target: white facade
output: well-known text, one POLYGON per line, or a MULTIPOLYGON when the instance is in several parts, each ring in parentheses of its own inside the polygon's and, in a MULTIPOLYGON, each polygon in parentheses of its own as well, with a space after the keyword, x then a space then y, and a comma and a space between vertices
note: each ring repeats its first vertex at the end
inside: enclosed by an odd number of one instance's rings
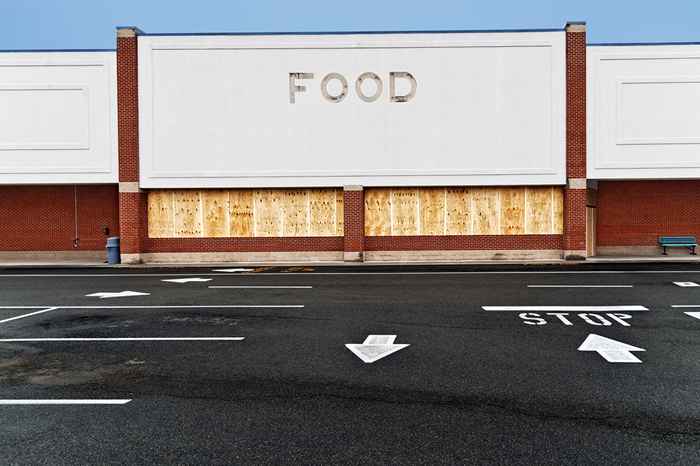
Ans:
POLYGON ((116 58, 114 52, 0 52, 0 184, 24 184, 115 183, 118 177, 116 117, 116 58))
POLYGON ((700 178, 700 45, 642 45, 636 46, 591 46, 587 47, 588 115, 588 179, 635 179, 700 178))
POLYGON ((139 36, 139 113, 141 185, 146 188, 258 187, 449 185, 507 185, 564 184, 565 176, 565 32, 246 36, 139 36))

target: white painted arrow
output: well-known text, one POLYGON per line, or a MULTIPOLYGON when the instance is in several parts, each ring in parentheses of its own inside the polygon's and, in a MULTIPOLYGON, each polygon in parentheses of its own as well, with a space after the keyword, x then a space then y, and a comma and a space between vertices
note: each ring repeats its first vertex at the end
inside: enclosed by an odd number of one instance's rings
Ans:
POLYGON ((589 334, 588 336, 580 346, 577 351, 594 351, 599 353, 606 361, 614 363, 641 363, 643 362, 630 352, 635 351, 646 351, 645 349, 636 347, 631 345, 594 334, 589 334))
POLYGON ((409 346, 409 344, 394 344, 397 335, 369 335, 362 344, 346 344, 345 346, 365 363, 372 363, 389 355, 409 346))
POLYGON ((100 292, 84 295, 87 297, 99 297, 100 299, 111 298, 124 297, 143 296, 150 295, 150 293, 139 292, 131 291, 122 291, 120 292, 100 292))
POLYGON ((215 269, 212 271, 217 272, 235 273, 238 272, 250 272, 254 270, 255 269, 247 268, 234 268, 230 269, 215 269))
POLYGON ((167 282, 178 283, 182 284, 190 282, 207 282, 212 280, 213 279, 209 278, 191 277, 193 278, 168 279, 163 279, 160 281, 167 282))
POLYGON ((685 314, 686 314, 697 319, 700 319, 700 312, 685 312, 685 314))

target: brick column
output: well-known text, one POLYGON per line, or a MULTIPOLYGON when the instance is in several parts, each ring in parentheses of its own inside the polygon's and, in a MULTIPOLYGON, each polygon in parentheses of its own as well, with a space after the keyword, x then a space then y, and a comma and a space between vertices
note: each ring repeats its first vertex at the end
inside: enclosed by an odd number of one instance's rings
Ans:
POLYGON ((586 168, 586 25, 582 22, 569 22, 566 27, 566 170, 567 182, 564 192, 564 258, 570 260, 580 260, 586 258, 586 207, 587 191, 586 168))
POLYGON ((362 261, 364 248, 364 194, 362 186, 344 186, 344 261, 362 261))
POLYGON ((145 231, 145 220, 144 216, 146 200, 146 195, 139 189, 139 148, 138 125, 138 72, 137 37, 140 32, 136 27, 117 28, 117 87, 119 175, 119 214, 121 245, 121 259, 123 263, 139 263, 145 231))

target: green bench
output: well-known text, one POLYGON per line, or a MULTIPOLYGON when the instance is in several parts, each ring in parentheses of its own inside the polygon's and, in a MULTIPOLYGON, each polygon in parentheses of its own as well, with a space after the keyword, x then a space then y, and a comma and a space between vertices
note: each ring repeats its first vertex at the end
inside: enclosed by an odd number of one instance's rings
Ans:
POLYGON ((690 249, 692 255, 696 255, 695 249, 697 246, 697 241, 695 236, 662 236, 658 238, 658 242, 661 247, 663 247, 663 255, 667 255, 666 249, 669 247, 686 247, 690 249))

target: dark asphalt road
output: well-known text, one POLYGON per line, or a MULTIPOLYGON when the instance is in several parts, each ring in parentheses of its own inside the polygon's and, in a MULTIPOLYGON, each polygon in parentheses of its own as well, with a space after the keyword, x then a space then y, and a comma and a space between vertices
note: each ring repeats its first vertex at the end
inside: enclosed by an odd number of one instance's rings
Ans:
POLYGON ((170 269, 0 270, 0 321, 57 306, 45 313, 0 323, 0 338, 246 337, 241 341, 71 341, 0 342, 0 399, 133 399, 126 405, 0 406, 0 464, 549 464, 700 464, 700 320, 684 313, 700 310, 700 287, 677 287, 673 281, 700 281, 700 266, 679 264, 546 268, 478 269, 471 267, 372 267, 287 269, 272 268, 249 274, 212 272, 212 268, 170 269), (484 311, 481 306, 645 306, 649 311, 575 312, 559 317, 534 310, 547 324, 530 325, 515 312, 484 311), (647 350, 634 353, 643 363, 610 363, 597 353, 576 350, 589 334, 597 334, 647 350), (372 364, 365 364, 343 345, 362 342, 370 334, 397 335, 396 343, 411 345, 372 364), (148 296, 99 299, 85 294, 128 290, 146 292, 148 296), (160 280, 187 277, 211 278, 209 282, 167 283, 160 280), (208 286, 313 286, 309 288, 213 288, 208 286), (300 305, 304 307, 215 307, 233 305, 300 305), (531 288, 527 285, 575 285, 579 288, 531 288), (581 285, 618 285, 626 288, 580 288, 581 285), (618 321, 606 313, 627 314, 618 321), (671 305, 699 305, 695 308, 675 308, 671 305))

